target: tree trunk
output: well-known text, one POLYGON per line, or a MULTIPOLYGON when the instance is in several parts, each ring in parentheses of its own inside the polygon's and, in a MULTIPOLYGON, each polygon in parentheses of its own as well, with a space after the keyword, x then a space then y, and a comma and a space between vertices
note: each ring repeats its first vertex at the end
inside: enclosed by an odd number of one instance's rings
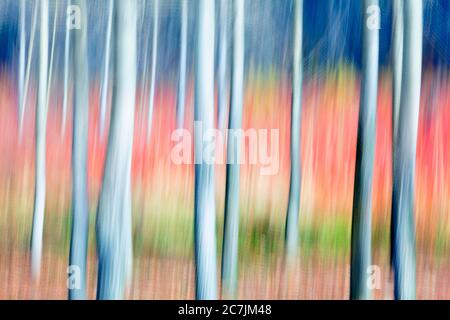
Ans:
POLYGON ((371 264, 371 235, 372 185, 376 132, 376 120, 378 73, 379 41, 379 31, 377 27, 372 27, 369 20, 374 15, 372 8, 379 8, 377 0, 363 0, 363 62, 360 105, 359 112, 357 138, 356 163, 354 191, 351 242, 350 299, 371 299, 371 292, 367 284, 368 275, 367 273, 371 264))
POLYGON ((114 4, 113 0, 110 0, 109 4, 108 13, 107 31, 106 35, 105 50, 105 60, 103 68, 103 77, 101 89, 100 112, 100 123, 99 128, 100 132, 100 136, 103 137, 104 133, 106 120, 107 102, 108 98, 109 76, 110 63, 111 39, 112 26, 113 12, 113 8, 114 4))
POLYGON ((180 45, 179 80, 178 84, 177 107, 177 127, 181 129, 184 125, 185 103, 186 79, 186 73, 187 43, 188 19, 188 5, 187 0, 181 0, 181 20, 180 41, 180 45))
MULTIPOLYGON (((400 105, 402 74, 403 44, 403 35, 404 31, 403 20, 403 0, 393 0, 393 39, 392 60, 393 84, 392 91, 393 89, 392 102, 392 176, 394 176, 395 151, 397 136, 400 105)), ((391 239, 391 266, 393 261, 393 216, 394 214, 392 205, 391 212, 391 222, 390 233, 391 239)))
POLYGON ((18 109, 19 129, 22 130, 22 124, 24 101, 23 103, 24 93, 25 69, 25 62, 26 40, 26 28, 25 24, 26 18, 26 11, 25 0, 20 0, 19 5, 19 25, 20 29, 19 48, 19 59, 18 82, 18 109))
POLYGON ((39 77, 37 98, 35 128, 36 126, 35 177, 35 191, 32 230, 31 239, 31 274, 33 279, 38 279, 40 271, 43 241, 44 217, 46 189, 46 163, 46 134, 47 112, 48 49, 48 0, 40 0, 40 20, 39 69, 39 77))
POLYGON ((29 48, 28 49, 28 55, 27 60, 25 77, 24 81, 23 96, 21 104, 19 111, 19 139, 21 142, 23 131, 23 124, 27 98, 29 81, 31 68, 34 44, 35 35, 36 31, 37 17, 39 9, 39 2, 36 2, 34 6, 31 31, 29 48))
POLYGON ((133 0, 127 1, 117 0, 114 5, 114 48, 113 89, 112 110, 106 158, 102 187, 100 195, 96 228, 99 260, 98 267, 97 299, 123 299, 130 263, 129 259, 131 240, 131 203, 130 199, 131 188, 130 184, 134 120, 136 77, 137 19, 137 1, 133 0))
POLYGON ((286 221, 285 247, 287 262, 290 266, 297 256, 298 238, 298 230, 299 226, 298 219, 300 206, 301 172, 301 125, 302 93, 302 41, 303 7, 303 0, 295 0, 294 5, 294 30, 293 41, 294 45, 293 62, 291 121, 291 168, 290 185, 288 207, 286 221))
POLYGON ((58 3, 56 0, 55 4, 54 17, 53 26, 52 37, 50 55, 49 67, 48 76, 48 80, 47 95, 46 99, 47 101, 47 105, 48 103, 49 105, 52 82, 53 69, 54 61, 54 56, 56 39, 56 35, 58 11, 58 3))
POLYGON ((415 164, 421 85, 422 41, 423 30, 422 13, 423 5, 421 0, 406 0, 404 4, 404 43, 401 93, 394 170, 393 193, 393 237, 394 293, 395 299, 416 299, 416 264, 415 241, 414 210, 414 186, 415 164))
POLYGON ((153 26, 152 47, 152 53, 151 76, 150 92, 149 101, 148 120, 147 137, 147 141, 151 140, 150 139, 152 127, 153 118, 154 102, 155 89, 156 75, 157 49, 158 41, 159 9, 158 0, 154 0, 154 22, 153 26))
POLYGON ((231 104, 230 108, 227 153, 227 165, 224 226, 223 252, 222 261, 222 293, 225 298, 234 298, 237 287, 237 273, 239 222, 239 202, 241 139, 243 102, 244 72, 244 0, 233 0, 234 19, 233 28, 233 47, 231 85, 231 104))
POLYGON ((220 9, 219 42, 219 58, 218 75, 218 127, 221 131, 225 128, 226 124, 226 114, 228 101, 227 74, 227 65, 228 37, 227 33, 228 29, 228 10, 229 0, 220 0, 220 9))
MULTIPOLYGON (((67 11, 66 14, 66 29, 65 33, 64 56, 64 64, 63 97, 62 118, 61 135, 64 136, 65 132, 67 113, 69 82, 69 74, 70 52, 70 29, 67 23, 67 11)), ((67 6, 71 6, 71 0, 67 0, 67 6)))
MULTIPOLYGON (((194 224, 196 279, 196 299, 217 299, 217 282, 216 241, 215 226, 216 222, 215 209, 215 190, 214 165, 206 161, 203 156, 203 150, 206 144, 201 131, 195 130, 194 134, 195 146, 195 188, 194 211, 194 224)), ((214 0, 199 0, 198 9, 198 34, 196 58, 196 79, 195 83, 196 97, 194 112, 194 119, 198 125, 202 126, 203 130, 214 129, 214 48, 214 37, 215 19, 214 0)))
POLYGON ((88 204, 87 165, 88 148, 89 80, 88 60, 87 15, 86 0, 77 0, 73 2, 80 7, 82 29, 74 31, 74 39, 73 43, 74 55, 74 97, 73 120, 72 167, 72 224, 70 248, 69 267, 75 266, 79 271, 79 278, 80 287, 69 288, 69 299, 86 299, 86 265, 88 242, 88 231, 89 221, 88 216, 89 208, 88 204))

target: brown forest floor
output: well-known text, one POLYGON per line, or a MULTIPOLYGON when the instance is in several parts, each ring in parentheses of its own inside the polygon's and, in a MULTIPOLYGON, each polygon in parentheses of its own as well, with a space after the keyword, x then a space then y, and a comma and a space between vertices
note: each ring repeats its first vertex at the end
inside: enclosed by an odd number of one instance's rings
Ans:
MULTIPOLYGON (((349 292, 349 267, 347 262, 342 260, 325 261, 318 257, 310 257, 307 261, 297 264, 288 280, 280 259, 269 263, 265 260, 256 261, 240 268, 238 299, 347 299, 349 292)), ((29 279, 29 257, 24 253, 3 251, 0 255, 0 270, 4 270, 0 275, 0 299, 66 299, 66 273, 67 261, 55 255, 46 254, 43 259, 43 268, 39 281, 34 284, 29 279)), ((194 267, 191 259, 157 257, 135 259, 133 281, 126 295, 126 299, 194 299, 194 267)), ((431 264, 426 262, 425 256, 421 254, 418 258, 417 275, 417 299, 450 299, 450 259, 431 264)), ((374 256, 374 262, 381 267, 381 288, 374 291, 374 299, 392 299, 392 279, 386 259, 374 256)), ((90 257, 88 269, 88 291, 89 299, 95 298, 95 284, 96 270, 92 268, 95 264, 95 257, 90 257)))

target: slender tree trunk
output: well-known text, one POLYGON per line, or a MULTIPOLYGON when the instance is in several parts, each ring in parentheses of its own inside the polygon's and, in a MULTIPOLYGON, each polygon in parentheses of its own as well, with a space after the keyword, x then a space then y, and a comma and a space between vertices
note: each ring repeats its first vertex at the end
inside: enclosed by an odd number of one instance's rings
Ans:
MULTIPOLYGON (((145 112, 148 101, 147 97, 148 91, 148 60, 149 44, 150 42, 147 36, 142 40, 143 54, 143 65, 141 75, 141 86, 139 102, 139 114, 141 115, 139 118, 139 134, 141 137, 143 133, 145 138, 146 132, 144 131, 145 127, 146 120, 143 116, 145 112)), ((147 25, 145 23, 145 14, 148 2, 144 0, 142 11, 142 23, 141 30, 147 29, 147 25)))
POLYGON ((40 8, 40 33, 39 56, 39 73, 38 92, 36 110, 36 119, 35 123, 36 131, 35 182, 35 191, 32 230, 31 239, 31 272, 33 280, 39 277, 41 263, 43 239, 44 219, 46 188, 46 163, 46 134, 47 112, 47 104, 48 56, 48 0, 42 0, 39 2, 40 8))
POLYGON ((39 6, 39 2, 36 2, 34 6, 31 31, 29 48, 28 49, 28 53, 26 69, 25 78, 24 83, 23 96, 19 113, 19 140, 23 139, 22 138, 23 130, 23 126, 24 116, 27 98, 29 82, 31 67, 33 52, 35 35, 36 31, 37 18, 39 6))
POLYGON ((100 124, 99 128, 100 132, 100 136, 103 137, 104 135, 106 119, 107 102, 108 98, 109 76, 110 62, 111 40, 112 24, 113 16, 113 12, 114 0, 109 0, 108 16, 107 29, 105 47, 105 59, 103 68, 103 77, 101 90, 100 111, 100 124))
POLYGON ((226 115, 228 100, 227 72, 228 38, 227 32, 228 30, 228 10, 229 0, 220 0, 220 14, 219 37, 219 50, 218 83, 218 127, 222 132, 226 125, 226 115))
POLYGON ((153 118, 154 102, 156 75, 157 50, 158 40, 159 13, 159 7, 158 0, 154 0, 154 18, 152 42, 152 54, 151 75, 150 92, 149 101, 148 120, 147 137, 147 141, 151 140, 150 139, 152 127, 153 118))
POLYGON ((423 5, 421 0, 405 0, 404 5, 404 42, 400 109, 399 113, 394 170, 393 193, 393 237, 394 293, 395 299, 416 299, 416 264, 415 241, 414 210, 414 183, 416 148, 420 100, 421 83, 423 19, 422 15, 423 5))
MULTIPOLYGON (((63 92, 63 96, 62 119, 61 134, 63 137, 65 133, 67 113, 69 82, 69 75, 70 53, 70 29, 67 23, 67 11, 66 14, 66 29, 65 33, 64 56, 64 69, 63 92)), ((71 4, 71 0, 67 0, 67 6, 69 7, 71 4)))
POLYGON ((87 29, 88 31, 86 0, 76 0, 73 2, 81 8, 81 30, 74 30, 74 39, 73 43, 74 55, 74 93, 73 126, 72 161, 72 224, 70 248, 69 267, 76 267, 79 272, 80 287, 69 288, 69 299, 86 299, 86 266, 88 242, 88 227, 89 223, 88 214, 89 210, 87 188, 87 165, 88 143, 89 85, 88 54, 88 48, 87 29))
POLYGON ((180 42, 180 59, 179 66, 180 70, 178 86, 177 107, 177 127, 180 128, 184 126, 185 102, 186 80, 186 74, 187 42, 188 20, 188 5, 187 0, 181 0, 181 19, 180 42))
POLYGON ((371 8, 379 8, 377 0, 364 0, 363 5, 363 70, 358 124, 355 179, 354 190, 352 225, 351 256, 350 299, 371 299, 371 292, 367 284, 368 271, 371 264, 371 239, 372 183, 376 133, 376 118, 378 74, 379 40, 379 31, 377 27, 372 27, 369 20, 373 14, 371 8))
MULTIPOLYGON (((139 141, 143 141, 146 137, 146 117, 144 116, 148 100, 147 98, 148 90, 148 69, 149 45, 150 41, 149 37, 144 36, 142 40, 143 59, 143 63, 140 81, 140 91, 138 115, 137 118, 136 129, 139 141)), ((135 223, 134 238, 137 243, 142 242, 144 237, 145 231, 144 225, 145 207, 148 202, 145 200, 146 192, 146 187, 144 175, 145 161, 144 159, 143 161, 139 162, 139 166, 136 168, 137 172, 137 178, 134 184, 134 195, 138 203, 143 203, 144 205, 138 208, 138 212, 135 215, 136 222, 135 223)), ((140 30, 147 30, 146 14, 148 1, 143 2, 141 23, 140 30)), ((130 290, 133 292, 137 282, 135 281, 130 285, 130 290)))
MULTIPOLYGON (((393 43, 392 56, 393 88, 392 103, 392 176, 394 176, 395 150, 398 127, 398 122, 400 107, 401 88, 402 78, 403 41, 404 26, 403 25, 403 0, 393 0, 393 43)), ((391 253, 391 265, 393 261, 393 218, 394 214, 393 210, 394 208, 392 205, 391 220, 391 253)))
MULTIPOLYGON (((195 144, 195 184, 194 217, 195 256, 196 272, 196 299, 217 299, 217 280, 216 241, 215 225, 216 221, 215 212, 215 190, 214 165, 205 160, 203 156, 203 150, 206 144, 203 138, 202 130, 195 130, 194 134, 195 144)), ((196 97, 194 112, 194 117, 196 124, 200 124, 204 130, 214 129, 214 45, 214 35, 215 19, 214 0, 199 0, 198 7, 198 36, 196 58, 196 79, 195 83, 196 97)))
POLYGON ((239 223, 239 200, 241 140, 243 101, 244 71, 244 0, 233 0, 233 11, 234 16, 233 27, 233 47, 231 85, 231 104, 230 108, 227 153, 227 169, 226 182, 224 230, 222 266, 222 293, 225 298, 234 298, 237 289, 238 249, 239 223))
POLYGON ((56 1, 55 4, 54 17, 53 26, 52 37, 50 55, 49 67, 48 78, 47 95, 46 100, 48 105, 50 100, 49 101, 51 91, 52 81, 53 67, 56 37, 57 22, 58 12, 58 1, 56 1))
POLYGON ((127 1, 117 0, 114 5, 114 17, 113 44, 114 48, 113 87, 112 111, 102 189, 100 194, 96 229, 97 233, 98 255, 99 260, 98 269, 97 299, 123 299, 128 269, 130 265, 128 248, 131 243, 131 198, 130 171, 131 167, 134 119, 136 78, 137 21, 137 1, 133 0, 127 1))
MULTIPOLYGON (((124 247, 125 265, 125 287, 128 288, 132 280, 133 262, 133 235, 132 212, 132 200, 131 177, 131 169, 132 163, 131 159, 132 151, 132 141, 129 146, 129 150, 130 158, 128 163, 127 174, 128 174, 127 178, 125 194, 125 202, 123 218, 124 247)), ((130 139, 133 140, 133 137, 130 139)))
POLYGON ((19 25, 20 29, 19 48, 19 59, 18 82, 18 102, 19 128, 21 129, 22 125, 23 109, 24 105, 23 101, 24 95, 25 67, 25 63, 26 41, 26 28, 25 24, 26 18, 26 9, 25 0, 20 0, 19 5, 19 25))
POLYGON ((291 116, 291 147, 290 151, 291 161, 291 167, 290 186, 288 206, 286 221, 285 248, 287 261, 290 266, 297 256, 298 238, 298 221, 300 205, 301 171, 301 125, 302 93, 302 41, 303 7, 303 0, 295 0, 294 5, 294 29, 293 42, 294 46, 293 61, 292 95, 291 116))
POLYGON ((393 50, 392 54, 393 72, 393 113, 392 117, 393 135, 393 148, 395 145, 397 136, 400 105, 401 86, 402 80, 402 70, 403 48, 404 19, 403 14, 403 0, 393 0, 393 50))

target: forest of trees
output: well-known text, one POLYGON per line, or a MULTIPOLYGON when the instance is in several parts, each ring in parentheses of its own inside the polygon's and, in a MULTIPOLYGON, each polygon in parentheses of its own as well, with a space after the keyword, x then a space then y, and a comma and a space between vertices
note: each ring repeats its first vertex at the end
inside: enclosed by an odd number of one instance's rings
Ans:
MULTIPOLYGON (((192 1, 180 0, 179 67, 175 118, 178 128, 183 128, 188 120, 186 112, 188 77, 188 33, 194 31, 196 40, 192 54, 194 61, 194 121, 201 121, 204 130, 216 128, 228 130, 226 175, 223 240, 218 239, 216 227, 217 212, 215 167, 201 156, 207 143, 200 134, 194 133, 195 170, 194 227, 195 295, 197 299, 237 298, 239 278, 240 165, 243 119, 246 60, 246 43, 245 20, 252 12, 245 12, 245 0, 199 0, 191 9, 192 1), (190 31, 188 22, 194 9, 195 28, 190 31), (221 255, 217 254, 218 243, 222 244, 221 255), (217 112, 215 107, 217 82, 217 112)), ((149 91, 144 92, 144 103, 148 103, 146 140, 151 138, 158 78, 157 67, 160 1, 110 0, 104 2, 107 10, 107 28, 100 79, 100 134, 107 142, 102 181, 97 207, 95 234, 98 260, 97 299, 123 299, 133 272, 132 185, 131 179, 133 138, 137 98, 137 83, 139 76, 150 83, 149 91), (138 39, 138 18, 143 6, 151 7, 153 25, 145 26, 151 31, 143 69, 138 66, 138 52, 142 43, 138 39)), ((394 299, 416 299, 416 258, 414 216, 414 184, 422 66, 423 0, 393 0, 391 63, 392 67, 393 171, 391 229, 391 263, 394 276, 394 299)), ((72 105, 72 182, 69 267, 76 266, 79 273, 81 286, 68 290, 68 299, 86 299, 87 265, 89 224, 88 175, 88 133, 90 94, 88 23, 88 0, 60 0, 57 6, 68 7, 62 64, 63 92, 62 131, 72 105), (79 19, 80 28, 70 28, 70 19, 79 19)), ((350 281, 350 299, 372 299, 372 293, 367 283, 372 260, 372 192, 376 137, 376 121, 379 77, 380 11, 378 0, 363 0, 361 15, 362 25, 362 60, 351 234, 350 281)), ((39 278, 42 261, 46 190, 46 142, 47 112, 52 81, 56 22, 52 22, 50 11, 49 0, 36 0, 32 9, 31 34, 26 36, 25 7, 33 5, 30 1, 20 0, 18 62, 18 126, 22 131, 28 89, 35 34, 37 27, 37 96, 35 110, 35 186, 31 241, 31 275, 34 281, 39 278)), ((301 142, 303 66, 303 40, 309 36, 302 27, 305 13, 303 0, 292 0, 291 60, 290 169, 289 192, 286 196, 284 268, 291 269, 298 259, 302 175, 301 142)))

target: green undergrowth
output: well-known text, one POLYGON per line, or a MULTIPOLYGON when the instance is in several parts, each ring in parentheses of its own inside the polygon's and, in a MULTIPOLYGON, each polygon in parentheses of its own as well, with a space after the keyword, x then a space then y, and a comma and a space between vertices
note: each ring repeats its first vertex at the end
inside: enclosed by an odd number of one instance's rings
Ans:
MULTIPOLYGON (((166 213, 140 215, 138 210, 134 210, 133 225, 134 254, 136 258, 150 256, 190 258, 193 253, 193 216, 190 208, 166 213)), ((347 213, 326 218, 324 214, 319 214, 316 219, 312 218, 308 223, 300 219, 299 230, 299 253, 302 259, 314 256, 326 259, 347 259, 350 253, 351 221, 347 213)), ((241 209, 241 216, 239 236, 239 255, 242 262, 250 262, 256 259, 263 259, 270 260, 282 254, 284 245, 284 215, 280 212, 276 217, 265 214, 256 214, 249 218, 245 211, 241 209)), ((59 214, 47 214, 45 218, 44 243, 44 249, 62 256, 68 256, 70 241, 70 211, 59 214)), ((2 243, 2 248, 28 250, 31 231, 31 220, 29 214, 17 214, 11 227, 9 219, 0 220, 0 231, 6 242, 2 243)), ((389 254, 389 225, 373 223, 373 251, 389 254)), ((446 257, 450 247, 448 230, 441 226, 435 236, 433 242, 426 244, 436 258, 446 257)), ((89 250, 95 253, 95 209, 90 212, 89 245, 89 250)), ((223 214, 217 216, 216 229, 218 258, 221 254, 223 231, 223 214)))

